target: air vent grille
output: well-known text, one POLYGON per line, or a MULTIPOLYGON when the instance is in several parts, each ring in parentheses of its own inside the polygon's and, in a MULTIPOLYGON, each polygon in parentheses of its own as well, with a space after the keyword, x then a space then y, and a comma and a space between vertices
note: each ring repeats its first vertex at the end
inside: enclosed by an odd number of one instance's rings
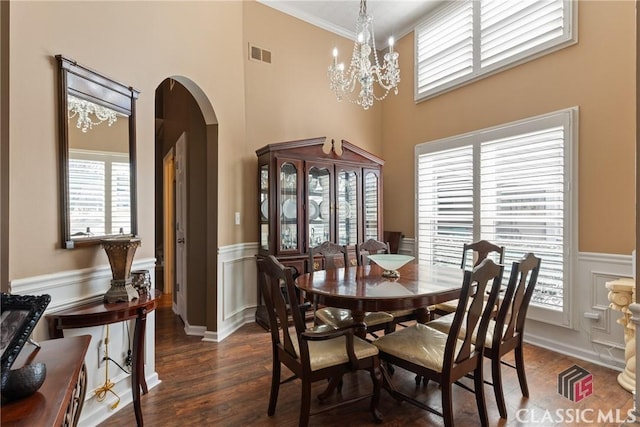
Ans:
POLYGON ((249 44, 249 60, 263 62, 271 64, 272 60, 272 55, 271 51, 267 50, 251 44, 249 44))

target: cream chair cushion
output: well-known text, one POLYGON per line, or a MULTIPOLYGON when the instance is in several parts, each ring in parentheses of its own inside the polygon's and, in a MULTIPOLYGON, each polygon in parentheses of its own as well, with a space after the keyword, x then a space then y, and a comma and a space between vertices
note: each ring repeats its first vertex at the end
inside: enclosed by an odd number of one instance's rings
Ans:
MULTIPOLYGON (((423 324, 416 324, 379 338, 374 343, 380 351, 408 361, 415 364, 422 366, 437 372, 442 372, 442 367, 447 338, 447 334, 423 324)), ((456 347, 456 354, 460 349, 462 342, 458 340, 456 347)))
MULTIPOLYGON (((341 336, 336 338, 319 341, 308 341, 310 362, 311 371, 316 371, 324 368, 350 362, 346 350, 346 336, 341 336)), ((354 336, 354 351, 357 359, 364 359, 378 354, 377 347, 360 338, 354 336)), ((291 335, 293 345, 298 356, 300 353, 300 347, 294 331, 291 335)))
MULTIPOLYGON (((333 307, 323 307, 325 308, 318 309, 315 314, 317 319, 318 319, 323 323, 338 328, 349 326, 353 324, 353 318, 350 310, 333 307)), ((393 321, 393 315, 385 312, 367 312, 364 319, 367 326, 373 326, 388 323, 393 321)))
POLYGON ((403 310, 399 310, 391 311, 388 313, 390 314, 394 317, 402 317, 412 315, 415 311, 415 309, 407 309, 403 310))
POLYGON ((459 302, 460 301, 456 299, 456 300, 447 301, 443 303, 437 304, 433 306, 433 310, 438 310, 442 312, 455 313, 456 310, 459 302))

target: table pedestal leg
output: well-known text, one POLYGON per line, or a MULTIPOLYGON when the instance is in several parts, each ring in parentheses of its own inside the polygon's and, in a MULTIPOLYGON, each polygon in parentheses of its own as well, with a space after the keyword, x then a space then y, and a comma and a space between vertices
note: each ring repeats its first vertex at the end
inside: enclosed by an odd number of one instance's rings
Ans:
POLYGON ((427 307, 420 307, 415 310, 416 321, 419 323, 423 324, 427 323, 430 319, 430 316, 429 311, 427 307))
POLYGON ((365 312, 363 312, 352 310, 352 315, 355 326, 356 324, 355 331, 355 335, 365 340, 366 334, 366 323, 364 322, 365 312))

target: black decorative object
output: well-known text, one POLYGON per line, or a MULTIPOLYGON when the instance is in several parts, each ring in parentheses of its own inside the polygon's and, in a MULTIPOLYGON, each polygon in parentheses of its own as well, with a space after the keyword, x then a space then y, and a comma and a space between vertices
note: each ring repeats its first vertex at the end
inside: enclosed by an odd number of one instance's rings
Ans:
POLYGON ((40 361, 39 363, 26 365, 18 369, 10 370, 2 386, 2 396, 4 400, 17 400, 28 396, 36 392, 42 385, 46 377, 46 365, 40 361))
POLYGON ((0 319, 1 331, 0 337, 1 367, 1 387, 3 399, 14 399, 19 397, 10 393, 24 394, 27 389, 33 389, 31 393, 35 392, 42 383, 46 374, 46 368, 37 364, 27 368, 28 364, 19 370, 12 371, 11 367, 25 344, 28 340, 35 327, 51 300, 50 295, 33 296, 23 295, 12 295, 2 292, 1 297, 0 319), (21 381, 26 382, 22 387, 17 383, 21 381))

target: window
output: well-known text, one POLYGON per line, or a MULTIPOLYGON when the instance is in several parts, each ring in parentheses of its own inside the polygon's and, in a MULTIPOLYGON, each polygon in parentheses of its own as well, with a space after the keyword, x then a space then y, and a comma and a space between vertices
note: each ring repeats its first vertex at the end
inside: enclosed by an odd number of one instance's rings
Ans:
POLYGON ((419 101, 490 74, 538 57, 577 42, 575 23, 577 0, 522 0, 514 1, 492 0, 460 0, 447 3, 426 18, 415 30, 416 71, 415 76, 415 100, 419 101))
POLYGON ((468 134, 422 144, 416 147, 417 194, 416 213, 416 243, 418 261, 422 263, 460 265, 462 243, 484 239, 505 247, 505 277, 508 278, 511 263, 530 251, 542 258, 542 265, 531 305, 545 311, 545 319, 568 325, 568 297, 572 266, 572 254, 575 249, 577 222, 573 215, 577 194, 572 185, 576 176, 574 131, 577 127, 577 107, 550 114, 468 134))
POLYGON ((127 154, 101 152, 77 149, 69 149, 69 203, 71 234, 76 236, 105 235, 121 233, 130 233, 130 187, 129 172, 130 168, 127 154))

